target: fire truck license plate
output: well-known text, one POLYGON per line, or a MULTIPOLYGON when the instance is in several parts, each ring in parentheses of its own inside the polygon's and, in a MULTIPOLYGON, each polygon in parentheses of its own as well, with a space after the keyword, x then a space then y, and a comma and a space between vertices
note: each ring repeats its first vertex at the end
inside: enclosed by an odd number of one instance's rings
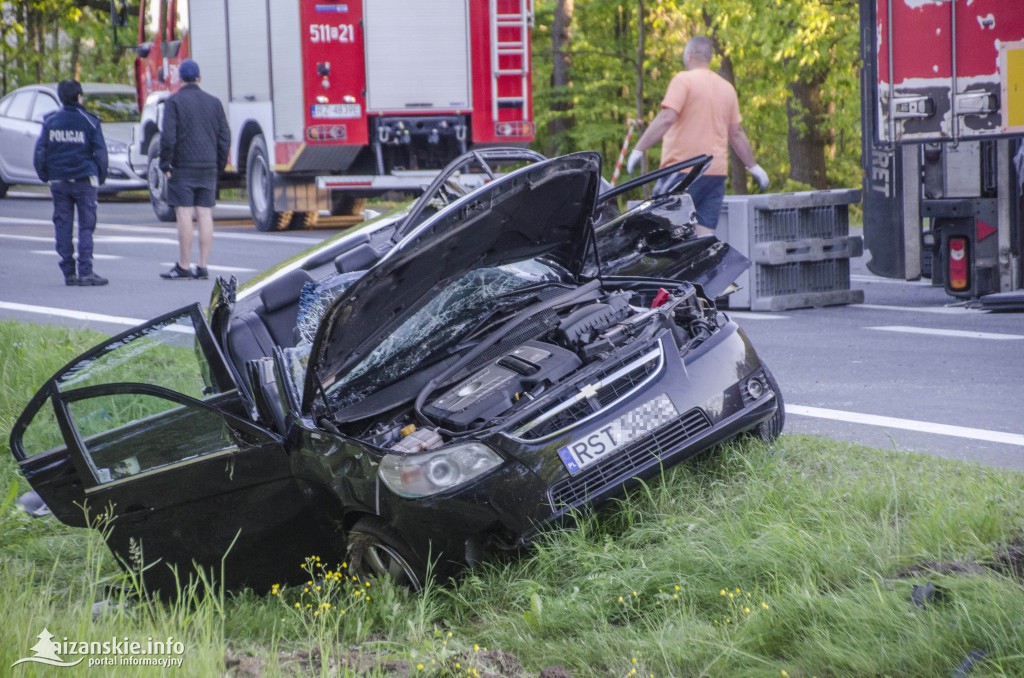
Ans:
POLYGON ((357 118, 361 116, 361 106, 358 104, 317 104, 312 106, 312 118, 318 119, 357 118))

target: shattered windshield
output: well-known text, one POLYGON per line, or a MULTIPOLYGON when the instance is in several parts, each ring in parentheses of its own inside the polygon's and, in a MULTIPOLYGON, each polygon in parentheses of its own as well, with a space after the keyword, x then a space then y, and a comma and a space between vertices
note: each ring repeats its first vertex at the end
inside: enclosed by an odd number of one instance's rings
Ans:
POLYGON ((502 266, 476 269, 445 284, 429 302, 412 315, 351 370, 337 381, 326 391, 332 407, 344 407, 383 387, 405 377, 432 358, 444 357, 475 330, 499 320, 522 304, 531 294, 526 288, 545 282, 562 282, 562 277, 555 269, 535 259, 502 266))

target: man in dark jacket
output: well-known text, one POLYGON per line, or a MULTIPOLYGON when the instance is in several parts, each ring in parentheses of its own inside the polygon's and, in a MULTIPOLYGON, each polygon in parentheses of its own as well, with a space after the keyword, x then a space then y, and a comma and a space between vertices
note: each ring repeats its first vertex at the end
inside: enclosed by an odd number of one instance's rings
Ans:
POLYGON ((58 97, 63 105, 62 109, 51 113, 44 118, 42 132, 35 146, 34 165, 37 174, 42 181, 49 182, 54 207, 53 218, 57 251, 61 258, 59 265, 68 286, 98 286, 107 284, 108 280, 93 273, 93 234, 96 225, 97 203, 97 187, 105 182, 108 166, 107 150, 99 119, 86 111, 82 105, 82 87, 76 80, 64 80, 58 84, 58 97), (78 212, 78 258, 76 267, 74 239, 74 219, 76 207, 78 212))
POLYGON ((169 271, 160 275, 165 279, 178 280, 208 277, 207 265, 213 239, 212 208, 215 204, 217 177, 227 162, 230 139, 230 131, 221 102, 215 97, 199 89, 200 74, 198 63, 186 58, 179 67, 179 76, 185 85, 164 103, 160 143, 160 166, 167 178, 167 203, 175 208, 179 242, 179 259, 169 271), (190 262, 193 234, 193 211, 196 215, 199 231, 199 262, 193 272, 190 262))

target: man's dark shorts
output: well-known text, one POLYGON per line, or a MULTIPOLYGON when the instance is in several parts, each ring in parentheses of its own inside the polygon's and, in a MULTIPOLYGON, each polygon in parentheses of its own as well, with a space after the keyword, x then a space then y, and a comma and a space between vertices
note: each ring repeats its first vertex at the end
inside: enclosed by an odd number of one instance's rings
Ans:
MULTIPOLYGON (((726 176, 710 176, 705 174, 696 179, 686 191, 692 198, 697 214, 698 223, 712 230, 716 229, 722 206, 724 201, 726 176)), ((653 191, 655 196, 666 192, 684 178, 683 174, 676 174, 658 180, 653 191)))
POLYGON ((171 175, 167 187, 167 203, 174 207, 191 207, 195 206, 208 207, 215 207, 216 193, 217 171, 213 169, 176 168, 171 171, 171 175))

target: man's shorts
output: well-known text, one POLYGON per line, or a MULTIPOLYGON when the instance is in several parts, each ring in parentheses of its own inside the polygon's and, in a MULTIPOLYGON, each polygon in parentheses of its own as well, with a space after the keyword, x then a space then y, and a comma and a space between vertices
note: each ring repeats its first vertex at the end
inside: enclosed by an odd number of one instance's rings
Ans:
POLYGON ((216 200, 216 193, 217 171, 213 169, 175 168, 171 172, 167 187, 167 203, 174 207, 191 207, 195 206, 208 207, 214 207, 216 200))

